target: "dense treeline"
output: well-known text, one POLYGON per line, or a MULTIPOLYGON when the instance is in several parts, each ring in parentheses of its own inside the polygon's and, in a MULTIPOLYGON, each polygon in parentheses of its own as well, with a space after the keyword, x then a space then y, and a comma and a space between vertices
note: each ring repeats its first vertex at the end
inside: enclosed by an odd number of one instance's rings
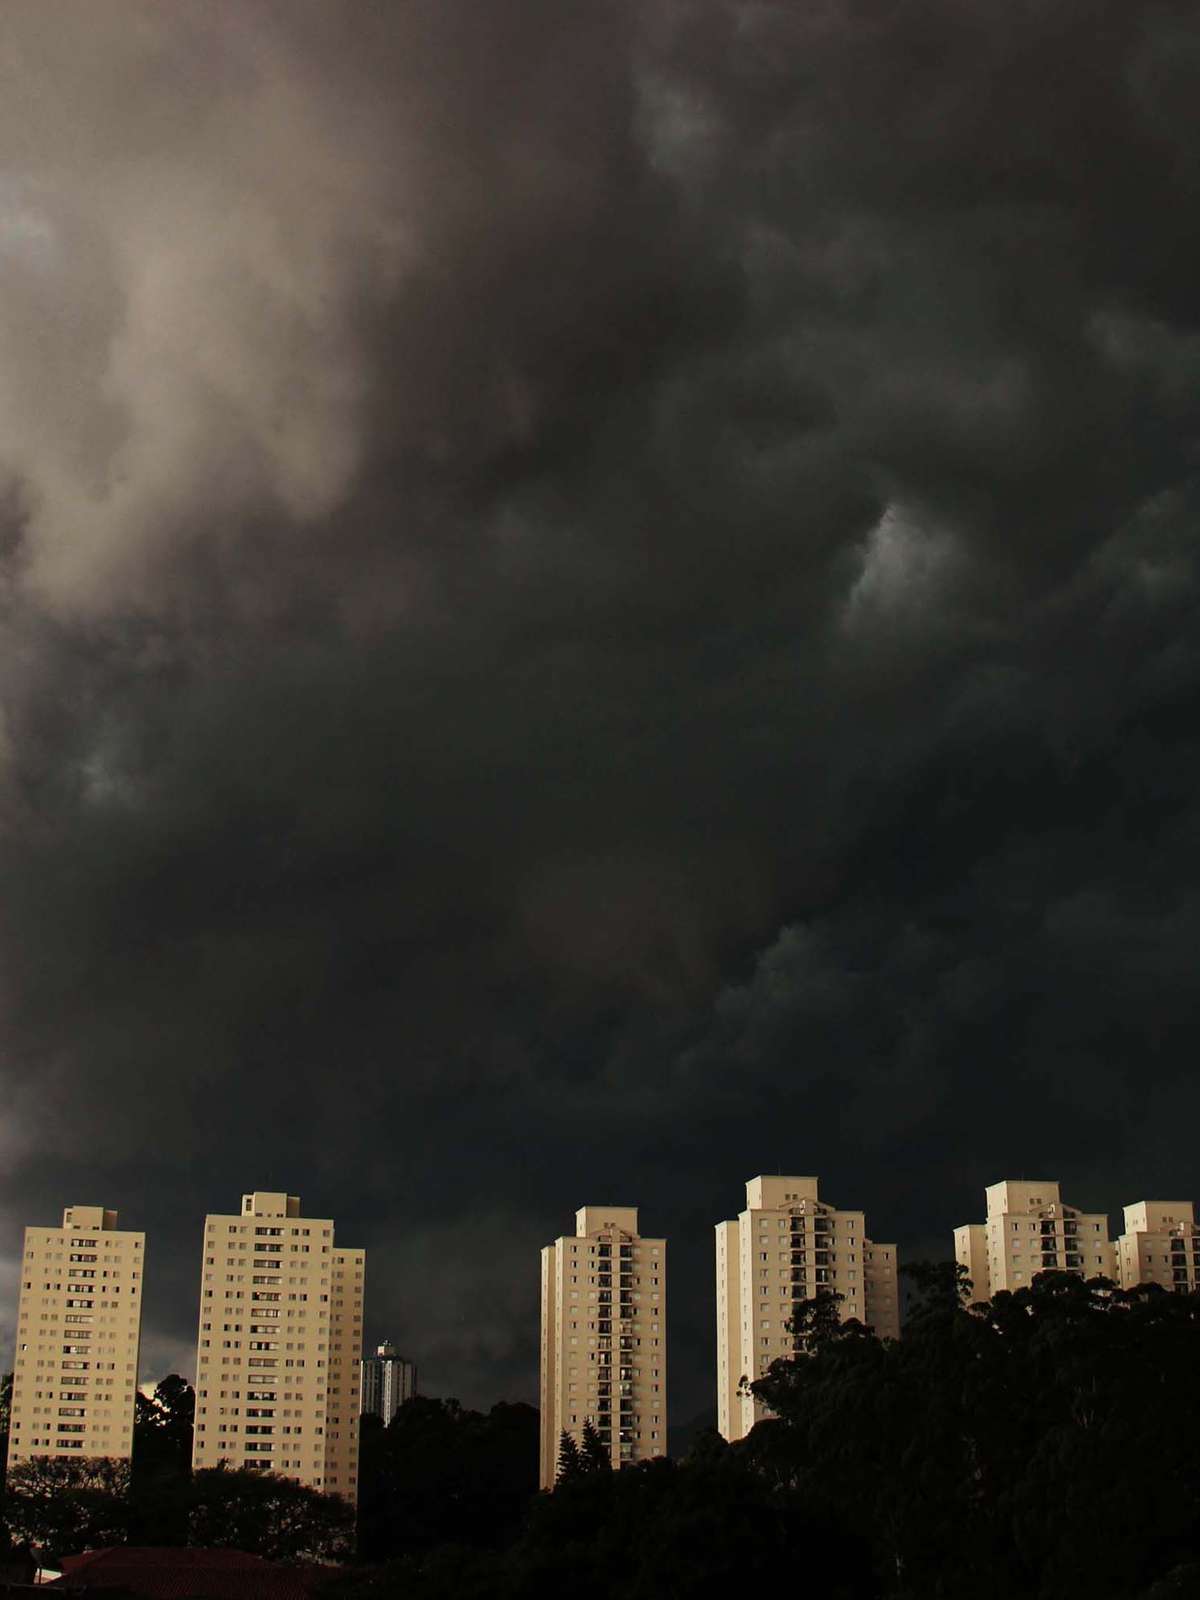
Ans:
MULTIPOLYGON (((555 1493, 536 1493, 537 1413, 525 1405, 496 1405, 487 1415, 423 1397, 406 1404, 389 1426, 363 1420, 357 1558, 333 1580, 330 1593, 358 1600, 552 1600, 704 1600, 761 1583, 813 1586, 831 1600, 1175 1600, 1200 1593, 1200 1297, 1045 1273, 1028 1289, 969 1306, 959 1268, 910 1267, 915 1296, 901 1342, 883 1342, 856 1321, 840 1322, 833 1296, 799 1303, 793 1331, 799 1358, 776 1362, 752 1388, 774 1413, 735 1446, 707 1433, 681 1463, 658 1459, 613 1474, 598 1440, 564 1441, 555 1493)), ((131 1484, 111 1483, 79 1462, 14 1467, 5 1495, 5 1519, 13 1534, 52 1554, 110 1542, 231 1544, 276 1559, 349 1556, 347 1514, 339 1502, 265 1474, 190 1473, 191 1390, 175 1378, 139 1406, 131 1484)))
POLYGON ((826 1600, 1016 1600, 1161 1600, 1200 1592, 1200 1297, 1170 1295, 1154 1287, 1125 1292, 1064 1274, 1043 1274, 1029 1288, 969 1309, 957 1268, 910 1268, 916 1296, 901 1342, 882 1342, 856 1321, 840 1323, 832 1296, 800 1304, 794 1330, 802 1359, 777 1362, 752 1388, 776 1413, 734 1447, 708 1434, 679 1465, 660 1459, 613 1475, 597 1452, 564 1446, 558 1489, 535 1499, 506 1542, 480 1542, 465 1528, 438 1548, 412 1549, 389 1565, 348 1574, 336 1591, 349 1596, 447 1600, 452 1596, 542 1600, 565 1593, 593 1600, 676 1600, 722 1595, 765 1582, 813 1587, 826 1600))
POLYGON ((529 1405, 498 1403, 486 1414, 461 1407, 457 1401, 416 1396, 401 1407, 388 1427, 377 1417, 363 1417, 360 1451, 358 1545, 359 1559, 378 1563, 401 1555, 416 1556, 448 1544, 494 1549, 510 1541, 520 1526, 538 1484, 539 1413, 529 1405))

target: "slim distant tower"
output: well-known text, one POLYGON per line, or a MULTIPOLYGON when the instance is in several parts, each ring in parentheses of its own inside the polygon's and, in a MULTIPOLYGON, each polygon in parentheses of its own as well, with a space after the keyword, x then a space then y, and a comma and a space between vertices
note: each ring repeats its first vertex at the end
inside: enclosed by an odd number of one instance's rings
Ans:
POLYGON ((1189 1201, 1143 1201, 1124 1207, 1125 1230, 1115 1245, 1120 1286, 1131 1288, 1143 1283, 1156 1283, 1176 1293, 1190 1293, 1200 1289, 1200 1227, 1195 1223, 1193 1202, 1189 1201))
POLYGON ((994 1293, 1028 1287, 1037 1273, 1046 1270, 1072 1271, 1086 1278, 1100 1275, 1115 1277, 1115 1252, 1108 1238, 1108 1218, 1102 1214, 1086 1214, 1061 1202, 1059 1182, 1047 1180, 1006 1180, 986 1188, 987 1222, 962 1225, 954 1231, 955 1259, 967 1268, 973 1285, 972 1296, 976 1302, 990 1298, 994 1293))
POLYGON ((415 1364, 401 1357, 394 1346, 386 1342, 377 1347, 375 1355, 363 1357, 360 1371, 359 1408, 361 1415, 378 1415, 386 1425, 391 1421, 402 1404, 415 1396, 417 1373, 415 1364))
POLYGON ((301 1217, 299 1197, 269 1191, 244 1195, 241 1213, 206 1217, 202 1273, 193 1469, 225 1464, 238 1469, 276 1472, 355 1503, 357 1499, 358 1415, 358 1361, 361 1353, 365 1251, 336 1248, 332 1220, 301 1217))
POLYGON ((826 1291, 844 1296, 838 1309, 843 1320, 854 1318, 867 1323, 880 1337, 899 1337, 896 1245, 878 1244, 866 1237, 864 1213, 839 1210, 819 1199, 816 1177, 759 1176, 746 1184, 747 1205, 737 1220, 716 1224, 717 1338, 717 1421, 719 1431, 731 1441, 744 1437, 770 1411, 751 1395, 739 1393, 742 1378, 761 1378, 773 1360, 793 1354, 793 1339, 788 1327, 795 1303, 826 1291))
POLYGON ((8 1459, 10 1463, 36 1456, 102 1456, 126 1460, 131 1456, 140 1334, 145 1234, 117 1229, 117 1212, 97 1206, 70 1206, 64 1210, 62 1227, 27 1227, 22 1257, 8 1459))
POLYGON ((639 1235, 636 1207, 585 1206, 576 1213, 576 1235, 560 1237, 542 1250, 540 1486, 554 1487, 560 1436, 564 1431, 580 1441, 585 1422, 591 1420, 615 1467, 665 1454, 667 1431, 666 1384, 666 1241, 639 1235))

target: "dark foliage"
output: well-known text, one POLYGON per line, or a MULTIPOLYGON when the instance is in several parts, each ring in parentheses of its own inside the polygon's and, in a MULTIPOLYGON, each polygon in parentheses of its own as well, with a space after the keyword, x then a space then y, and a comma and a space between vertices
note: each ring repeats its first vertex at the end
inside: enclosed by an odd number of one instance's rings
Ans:
POLYGON ((816 1511, 862 1508, 861 1526, 872 1545, 876 1574, 888 1593, 996 1600, 1031 1594, 1050 1600, 1130 1600, 1200 1551, 1200 1396, 1193 1378, 1200 1355, 1200 1297, 1170 1295, 1153 1286, 1123 1293, 1101 1278, 1086 1284, 1071 1274, 1041 1273, 1031 1287, 967 1309, 967 1286, 952 1265, 912 1271, 918 1296, 901 1341, 883 1343, 852 1323, 814 1341, 813 1327, 829 1332, 825 1306, 810 1301, 798 1310, 798 1337, 811 1354, 803 1360, 777 1362, 752 1388, 777 1414, 756 1428, 744 1446, 747 1457, 769 1482, 797 1493, 816 1511))
POLYGON ((912 1268, 912 1305, 903 1340, 884 1343, 858 1322, 839 1323, 835 1298, 824 1296, 797 1306, 794 1359, 777 1361, 753 1389, 776 1413, 733 1447, 714 1432, 699 1434, 684 1462, 653 1461, 618 1473, 585 1471, 586 1447, 564 1448, 555 1492, 535 1497, 519 1537, 497 1549, 458 1539, 340 1579, 339 1594, 412 1600, 558 1600, 706 1600, 766 1583, 789 1593, 799 1585, 838 1600, 1196 1600, 1200 1595, 1200 1393, 1193 1379, 1200 1357, 1200 1298, 1046 1273, 1026 1289, 972 1307, 969 1285, 953 1263, 912 1268))
POLYGON ((363 1418, 359 1474, 359 1555, 373 1562, 425 1553, 448 1543, 478 1548, 497 1548, 516 1536, 537 1486, 538 1412, 527 1405, 500 1403, 485 1414, 462 1408, 457 1401, 416 1397, 403 1405, 386 1429, 376 1418, 363 1418))
POLYGON ((354 1514, 347 1502, 275 1474, 235 1471, 219 1467, 198 1472, 193 1477, 189 1513, 189 1544, 206 1548, 227 1547, 247 1551, 273 1561, 332 1561, 348 1555, 353 1541, 354 1514))
POLYGON ((129 1516, 129 1541, 134 1544, 185 1545, 188 1541, 188 1522, 192 1496, 191 1463, 195 1398, 193 1388, 180 1376, 173 1374, 161 1380, 151 1398, 139 1392, 136 1397, 129 1516))
POLYGON ((331 1592, 355 1598, 405 1596, 412 1600, 559 1600, 666 1600, 725 1596, 766 1581, 793 1588, 799 1578, 820 1588, 825 1600, 866 1600, 875 1593, 867 1549, 838 1519, 809 1512, 794 1494, 772 1490, 736 1450, 706 1450, 681 1466, 662 1458, 617 1472, 584 1472, 534 1501, 522 1536, 505 1550, 492 1552, 449 1547, 374 1570, 347 1575, 331 1592))
POLYGON ((125 1542, 129 1529, 129 1464, 106 1457, 42 1457, 15 1462, 7 1472, 4 1497, 4 1520, 11 1541, 38 1551, 42 1564, 55 1564, 62 1555, 125 1542))

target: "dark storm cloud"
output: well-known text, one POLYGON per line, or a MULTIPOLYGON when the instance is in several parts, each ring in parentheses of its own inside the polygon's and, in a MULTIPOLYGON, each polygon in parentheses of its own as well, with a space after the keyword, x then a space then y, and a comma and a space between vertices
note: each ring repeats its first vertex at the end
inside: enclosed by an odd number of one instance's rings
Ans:
POLYGON ((706 1399, 710 1223, 738 1209, 740 1182, 762 1168, 813 1169, 882 1236, 930 1248, 979 1207, 978 1187, 1015 1168, 1060 1175, 1083 1204, 1111 1207, 1153 1188, 1193 1193, 1197 810, 1197 503, 1200 28, 1186 5, 733 4, 80 7, 41 1, 7 8, 0 128, 2 615, 0 971, 5 1104, 0 1191, 10 1260, 21 1224, 96 1199, 151 1227, 150 1365, 186 1360, 201 1215, 256 1187, 292 1187, 371 1252, 371 1327, 410 1346, 430 1386, 475 1399, 532 1392, 536 1248, 586 1199, 634 1200, 675 1241, 677 1415, 706 1399))

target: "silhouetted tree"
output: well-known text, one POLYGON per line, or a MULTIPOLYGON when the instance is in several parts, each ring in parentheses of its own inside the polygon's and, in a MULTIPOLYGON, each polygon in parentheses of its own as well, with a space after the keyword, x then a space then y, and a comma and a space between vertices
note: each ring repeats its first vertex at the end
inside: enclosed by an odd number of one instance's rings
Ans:
POLYGON ((483 1548, 501 1546, 517 1536, 530 1499, 538 1492, 539 1413, 527 1405, 500 1403, 485 1414, 461 1407, 458 1402, 417 1396, 403 1404, 386 1429, 375 1419, 364 1418, 360 1434, 359 1554, 369 1560, 381 1560, 428 1551, 440 1545, 459 1543, 483 1548))
POLYGON ((1188 1375, 1200 1354, 1200 1301, 1149 1289, 1122 1293, 1104 1278, 1085 1283, 1072 1273, 1040 1273, 1030 1287, 968 1309, 969 1289, 955 1263, 910 1270, 916 1301, 900 1342, 883 1343, 863 1331, 806 1339, 802 1356, 776 1363, 751 1389, 775 1414, 753 1431, 744 1448, 768 1481, 802 1494, 807 1504, 845 1510, 856 1502, 871 1508, 868 1523, 880 1580, 894 1593, 982 1597, 1024 1594, 1128 1600, 1159 1574, 1195 1555, 1200 1527, 1200 1404, 1188 1375), (1079 1538, 1084 1525, 1104 1530, 1100 1537, 1079 1538))
POLYGON ((161 1545, 186 1545, 192 1494, 191 1466, 195 1396, 190 1384, 174 1373, 160 1381, 150 1398, 139 1391, 136 1396, 133 1439, 129 1537, 131 1542, 161 1545))
POLYGON ((13 1375, 11 1371, 0 1377, 0 1486, 2 1486, 6 1469, 11 1417, 13 1375))
POLYGON ((42 1565, 54 1565, 64 1555, 126 1542, 129 1512, 129 1463, 109 1457, 60 1457, 45 1455, 15 1461, 7 1474, 4 1495, 4 1521, 13 1539, 34 1549, 42 1565))
POLYGON ((352 1546, 354 1510, 345 1500, 272 1473, 237 1471, 219 1467, 200 1471, 194 1475, 189 1518, 189 1544, 204 1547, 233 1547, 276 1561, 316 1560, 329 1561, 345 1556, 352 1546))
POLYGON ((609 1450, 590 1419, 586 1419, 583 1426, 581 1447, 579 1452, 581 1468, 585 1474, 600 1473, 607 1473, 611 1471, 611 1458, 609 1450))
POLYGON ((564 1429, 560 1435, 557 1463, 556 1484, 577 1481, 583 1474, 583 1464, 579 1447, 573 1436, 564 1429))

